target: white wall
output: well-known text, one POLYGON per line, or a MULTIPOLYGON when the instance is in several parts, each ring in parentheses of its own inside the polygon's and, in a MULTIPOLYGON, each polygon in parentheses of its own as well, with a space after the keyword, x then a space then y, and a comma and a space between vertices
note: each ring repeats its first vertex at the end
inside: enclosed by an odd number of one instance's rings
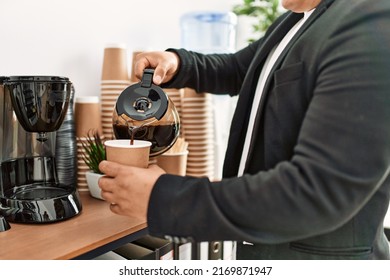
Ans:
POLYGON ((204 10, 231 11, 233 5, 241 2, 241 0, 158 0, 53 0, 0 0, 0 31, 1 35, 0 52, 0 76, 21 75, 59 75, 69 77, 74 83, 77 95, 99 95, 102 58, 105 45, 109 43, 126 43, 130 55, 133 50, 142 49, 164 49, 168 47, 180 47, 180 30, 179 19, 186 12, 204 10))

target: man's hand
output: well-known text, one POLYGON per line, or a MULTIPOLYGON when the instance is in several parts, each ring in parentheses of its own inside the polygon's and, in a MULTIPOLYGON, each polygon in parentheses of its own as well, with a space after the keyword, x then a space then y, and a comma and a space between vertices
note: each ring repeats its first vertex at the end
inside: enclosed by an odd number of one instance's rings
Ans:
POLYGON ((178 70, 180 61, 178 56, 173 52, 144 52, 139 54, 135 57, 134 72, 136 77, 141 80, 143 73, 144 69, 149 68, 153 68, 154 70, 153 83, 157 85, 170 81, 176 74, 178 70))
POLYGON ((127 216, 146 221, 148 204, 151 192, 155 183, 160 176, 166 172, 156 165, 152 165, 147 168, 141 168, 128 166, 108 161, 102 161, 99 166, 99 168, 105 175, 99 179, 99 186, 102 190, 101 194, 104 199, 110 203, 111 211, 117 214, 127 216))

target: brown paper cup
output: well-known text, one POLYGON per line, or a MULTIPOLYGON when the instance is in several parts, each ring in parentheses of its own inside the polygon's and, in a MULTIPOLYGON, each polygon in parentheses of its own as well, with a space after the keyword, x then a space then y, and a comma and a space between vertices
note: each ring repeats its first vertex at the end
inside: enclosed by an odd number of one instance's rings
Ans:
POLYGON ((102 75, 101 80, 114 80, 129 81, 128 66, 127 60, 128 60, 126 47, 123 45, 110 45, 112 46, 107 46, 104 50, 103 64, 102 69, 102 75))
POLYGON ((167 173, 176 175, 185 176, 186 174, 188 151, 183 151, 185 152, 171 153, 168 152, 157 157, 157 165, 164 169, 167 173))
POLYGON ((126 139, 117 139, 115 140, 111 140, 105 141, 106 153, 107 160, 115 162, 126 165, 134 166, 138 167, 147 168, 149 163, 149 158, 151 142, 140 140, 134 140, 134 144, 130 146, 130 140, 126 139))
POLYGON ((90 131, 97 131, 102 136, 101 117, 101 110, 98 96, 87 96, 85 97, 80 97, 76 98, 75 107, 75 115, 76 137, 86 137, 90 131))
POLYGON ((130 79, 131 82, 139 82, 139 78, 138 80, 135 76, 134 70, 135 66, 135 57, 139 54, 143 52, 142 50, 136 50, 138 51, 133 51, 132 56, 132 63, 130 79))

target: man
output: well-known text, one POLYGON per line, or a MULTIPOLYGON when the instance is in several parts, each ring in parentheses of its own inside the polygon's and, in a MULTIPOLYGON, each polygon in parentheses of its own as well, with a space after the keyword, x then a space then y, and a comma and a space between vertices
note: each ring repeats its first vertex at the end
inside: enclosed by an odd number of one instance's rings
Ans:
POLYGON ((388 208, 390 189, 390 0, 283 0, 282 5, 290 11, 281 17, 270 27, 265 37, 234 54, 204 55, 181 50, 145 53, 137 57, 136 73, 140 77, 145 67, 155 68, 154 83, 169 87, 191 87, 200 92, 240 94, 231 127, 224 167, 224 179, 219 182, 211 182, 206 178, 183 177, 165 174, 157 165, 146 169, 131 168, 105 161, 99 166, 107 176, 101 179, 102 196, 112 204, 111 208, 114 213, 147 219, 150 233, 157 236, 173 236, 191 238, 197 241, 238 240, 237 259, 390 259, 389 246, 384 234, 383 220, 388 208))

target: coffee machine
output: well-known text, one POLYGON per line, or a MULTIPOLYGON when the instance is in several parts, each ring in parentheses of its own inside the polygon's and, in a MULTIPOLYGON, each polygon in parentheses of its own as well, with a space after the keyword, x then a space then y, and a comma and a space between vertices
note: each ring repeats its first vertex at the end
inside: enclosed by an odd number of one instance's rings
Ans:
POLYGON ((49 223, 64 220, 81 213, 82 207, 76 185, 59 181, 57 172, 55 148, 56 140, 56 133, 63 121, 67 111, 72 88, 72 83, 68 78, 55 76, 12 76, 8 77, 0 77, 0 212, 9 222, 26 223, 49 223))

